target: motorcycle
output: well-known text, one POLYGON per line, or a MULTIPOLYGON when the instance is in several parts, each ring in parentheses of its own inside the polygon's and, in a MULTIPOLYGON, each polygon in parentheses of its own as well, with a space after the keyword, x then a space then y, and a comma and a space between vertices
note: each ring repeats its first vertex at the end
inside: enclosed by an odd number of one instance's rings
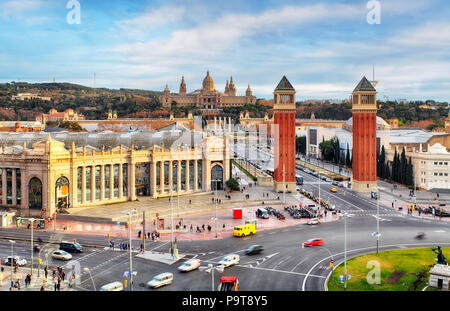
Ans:
POLYGON ((421 232, 420 232, 416 234, 415 238, 418 239, 423 239, 425 237, 425 233, 421 232))

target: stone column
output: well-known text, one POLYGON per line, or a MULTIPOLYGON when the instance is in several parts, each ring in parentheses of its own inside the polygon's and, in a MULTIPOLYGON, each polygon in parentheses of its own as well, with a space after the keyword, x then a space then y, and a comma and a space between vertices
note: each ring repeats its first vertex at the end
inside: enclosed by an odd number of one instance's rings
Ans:
POLYGON ((105 168, 105 166, 103 165, 101 165, 100 178, 100 199, 101 201, 105 200, 104 190, 105 176, 104 172, 105 168))
POLYGON ((6 168, 2 168, 2 200, 2 204, 5 205, 7 204, 7 183, 6 172, 6 168))
POLYGON ((164 161, 160 161, 160 192, 161 194, 164 193, 164 161))
POLYGON ((149 163, 150 171, 150 180, 149 178, 150 186, 150 195, 153 196, 156 192, 156 163, 157 162, 153 161, 149 163))
POLYGON ((20 209, 23 210, 27 209, 28 211, 28 197, 29 199, 28 192, 28 185, 24 183, 27 179, 25 175, 23 174, 25 173, 24 170, 21 170, 21 205, 20 209))
POLYGON ((122 163, 120 163, 119 166, 119 198, 122 198, 123 196, 123 170, 122 163))
POLYGON ((177 160, 177 192, 179 193, 181 190, 181 160, 177 160))
POLYGON ((84 166, 82 166, 82 189, 81 204, 84 204, 85 202, 85 197, 86 181, 86 170, 85 172, 86 167, 84 166))
POLYGON ((202 163, 202 179, 203 191, 210 191, 211 189, 211 177, 210 170, 211 162, 208 160, 203 160, 202 163))
POLYGON ((114 164, 111 164, 110 167, 110 198, 108 199, 112 200, 114 197, 114 164))
POLYGON ((185 176, 186 188, 185 186, 186 192, 189 192, 191 190, 190 187, 190 160, 186 160, 185 163, 185 176))
POLYGON ((198 190, 198 161, 196 160, 194 160, 194 191, 197 192, 198 190))
POLYGON ((17 205, 17 186, 16 173, 16 169, 14 168, 12 168, 12 205, 17 205))
POLYGON ((172 191, 173 193, 173 162, 171 159, 169 162, 169 195, 172 191))
POLYGON ((129 171, 128 179, 129 191, 129 196, 131 199, 131 201, 135 201, 137 199, 136 192, 136 167, 134 162, 130 162, 132 163, 128 163, 128 168, 129 166, 128 173, 129 171))

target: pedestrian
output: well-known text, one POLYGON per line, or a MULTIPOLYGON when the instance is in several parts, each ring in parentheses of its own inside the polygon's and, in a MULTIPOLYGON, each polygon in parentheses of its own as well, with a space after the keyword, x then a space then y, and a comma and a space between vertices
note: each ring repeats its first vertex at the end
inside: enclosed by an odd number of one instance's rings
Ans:
POLYGON ((57 284, 58 283, 54 282, 54 291, 57 291, 57 284))
POLYGON ((62 281, 65 281, 65 273, 63 270, 61 274, 62 274, 62 281))
POLYGON ((15 285, 15 286, 19 291, 20 289, 20 283, 19 279, 17 279, 15 285))
MULTIPOLYGON (((147 233, 148 239, 150 239, 151 233, 149 232, 147 233)), ((152 238, 152 240, 153 240, 153 239, 152 238)))
POLYGON ((189 204, 191 204, 191 199, 189 199, 189 204))
POLYGON ((115 249, 115 245, 114 241, 111 241, 113 251, 115 249))
POLYGON ((140 252, 142 252, 144 248, 142 242, 140 245, 140 252))
POLYGON ((139 231, 138 234, 138 238, 142 237, 141 236, 141 231, 139 231))
POLYGON ((46 280, 48 276, 48 270, 46 265, 44 269, 45 276, 46 280))
POLYGON ((194 231, 193 230, 193 225, 191 224, 190 228, 190 232, 194 231))
POLYGON ((223 230, 225 230, 225 224, 223 224, 223 230))
POLYGON ((61 285, 60 281, 58 281, 57 286, 57 290, 60 291, 60 287, 61 285))
POLYGON ((203 223, 202 228, 202 230, 205 231, 205 225, 203 223))
POLYGON ((27 275, 24 282, 25 282, 25 288, 27 288, 29 280, 28 277, 29 279, 29 275, 27 275))
POLYGON ((42 284, 40 291, 45 291, 44 286, 42 284))

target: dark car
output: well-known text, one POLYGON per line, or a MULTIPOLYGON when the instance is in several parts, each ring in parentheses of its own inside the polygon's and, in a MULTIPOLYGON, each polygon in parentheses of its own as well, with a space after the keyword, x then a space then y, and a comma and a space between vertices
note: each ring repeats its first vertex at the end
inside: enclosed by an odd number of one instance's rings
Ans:
POLYGON ((262 252, 263 252, 264 248, 262 245, 251 245, 245 252, 245 254, 248 255, 258 254, 262 252))
POLYGON ((61 242, 60 244, 60 248, 58 249, 65 251, 69 253, 78 253, 83 252, 83 248, 79 243, 75 242, 61 242))

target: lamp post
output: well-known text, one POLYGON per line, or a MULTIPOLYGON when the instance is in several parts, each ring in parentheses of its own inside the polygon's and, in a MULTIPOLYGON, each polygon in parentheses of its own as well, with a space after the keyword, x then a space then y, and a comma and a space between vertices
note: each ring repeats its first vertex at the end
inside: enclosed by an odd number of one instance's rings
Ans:
POLYGON ((15 241, 13 240, 9 240, 9 242, 11 245, 11 262, 10 260, 11 268, 11 277, 10 281, 11 279, 10 286, 10 291, 12 291, 13 285, 13 269, 14 257, 13 253, 15 252, 13 252, 15 241))
POLYGON ((131 219, 131 215, 136 213, 137 212, 136 208, 131 210, 123 212, 126 213, 129 217, 128 225, 129 233, 129 246, 130 244, 129 251, 129 255, 130 273, 130 291, 133 291, 133 282, 132 278, 133 274, 132 265, 132 250, 131 231, 132 222, 131 219))
POLYGON ((347 225, 346 221, 347 217, 347 213, 345 211, 344 216, 344 291, 346 291, 347 287, 347 247, 347 225))
POLYGON ((377 255, 379 251, 379 238, 380 234, 379 230, 379 206, 381 198, 381 194, 380 189, 381 191, 380 187, 376 186, 378 187, 374 187, 373 190, 376 190, 377 196, 377 222, 376 239, 377 237, 376 243, 376 245, 377 255))
POLYGON ((34 222, 44 220, 42 219, 30 218, 22 217, 17 218, 20 220, 26 220, 30 222, 31 222, 31 275, 33 275, 34 259, 34 247, 33 249, 34 241, 34 222))
POLYGON ((283 202, 285 206, 286 202, 286 197, 285 195, 286 191, 285 176, 285 164, 283 164, 283 202))
POLYGON ((84 271, 89 272, 90 276, 92 282, 94 287, 94 291, 96 291, 96 289, 94 281, 92 277, 92 276, 91 272, 89 268, 85 267, 84 270, 84 271))
POLYGON ((173 239, 173 201, 173 183, 171 186, 171 196, 170 200, 171 210, 171 244, 170 251, 171 249, 172 258, 174 259, 173 239))
POLYGON ((224 271, 224 267, 220 265, 221 266, 213 267, 213 265, 209 263, 207 267, 202 267, 198 268, 201 270, 205 270, 207 273, 211 273, 212 281, 211 286, 211 290, 214 291, 215 291, 214 286, 214 270, 216 270, 220 273, 222 273, 224 271))
POLYGON ((218 179, 211 182, 213 182, 215 186, 215 219, 214 217, 215 225, 215 235, 216 239, 218 237, 217 228, 217 184, 220 180, 218 179))

